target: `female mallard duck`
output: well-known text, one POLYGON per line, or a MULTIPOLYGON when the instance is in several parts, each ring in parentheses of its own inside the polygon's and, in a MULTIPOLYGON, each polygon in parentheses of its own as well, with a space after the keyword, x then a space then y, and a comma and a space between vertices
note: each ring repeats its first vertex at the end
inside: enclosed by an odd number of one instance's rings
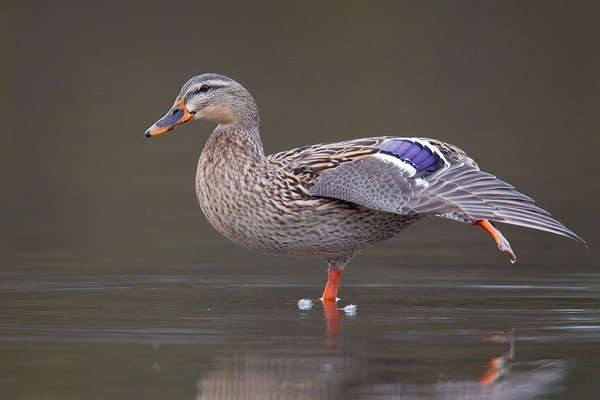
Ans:
POLYGON ((493 236, 500 250, 508 253, 513 263, 516 259, 509 243, 492 222, 502 222, 551 232, 585 243, 580 237, 550 216, 548 212, 532 204, 532 199, 518 192, 510 185, 479 169, 476 163, 457 147, 434 139, 410 137, 376 137, 303 147, 265 157, 259 133, 259 114, 255 101, 246 89, 234 80, 217 74, 207 73, 192 78, 184 85, 173 106, 167 114, 146 131, 147 138, 165 133, 190 120, 199 119, 219 124, 206 143, 199 160, 196 178, 196 191, 200 206, 210 223, 227 238, 244 247, 269 254, 326 259, 329 265, 328 280, 323 296, 324 300, 335 300, 341 275, 346 263, 363 248, 390 238, 424 217, 434 215, 480 226, 493 236))

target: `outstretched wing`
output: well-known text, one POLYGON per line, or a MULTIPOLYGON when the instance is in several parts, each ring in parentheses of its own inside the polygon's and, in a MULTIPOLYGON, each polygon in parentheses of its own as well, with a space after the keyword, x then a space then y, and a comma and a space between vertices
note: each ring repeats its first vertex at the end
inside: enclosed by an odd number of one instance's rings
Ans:
POLYGON ((532 199, 516 191, 514 187, 479 169, 476 164, 459 149, 447 144, 429 139, 415 138, 378 137, 298 149, 294 155, 288 154, 286 158, 295 175, 300 176, 312 196, 330 197, 356 203, 372 209, 408 215, 418 214, 439 216, 470 223, 486 219, 542 230, 569 237, 583 243, 582 239, 550 216, 548 212, 534 205, 532 199))

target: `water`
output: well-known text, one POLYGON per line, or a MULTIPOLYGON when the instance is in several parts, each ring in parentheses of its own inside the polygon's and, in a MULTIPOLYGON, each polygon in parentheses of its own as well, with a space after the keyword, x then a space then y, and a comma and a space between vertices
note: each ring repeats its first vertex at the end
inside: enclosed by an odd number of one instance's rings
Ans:
POLYGON ((508 263, 484 277, 474 272, 481 266, 436 267, 432 266, 397 267, 391 275, 384 257, 378 267, 360 257, 346 272, 337 306, 326 309, 317 298, 325 278, 324 267, 276 275, 277 261, 247 272, 223 265, 221 275, 202 267, 172 268, 166 273, 86 275, 39 271, 3 273, 0 288, 0 364, 4 398, 196 398, 205 399, 258 398, 397 398, 401 399, 474 398, 590 398, 599 390, 594 376, 600 373, 600 273, 545 273, 533 278, 531 269, 523 274, 508 263), (298 300, 314 295, 312 309, 299 309, 298 300), (355 313, 342 310, 348 304, 358 305, 355 313))
POLYGON ((600 397, 600 269, 597 171, 600 39, 597 2, 536 4, 461 2, 445 5, 430 3, 346 3, 346 7, 282 2, 163 4, 159 2, 120 2, 118 8, 105 4, 29 4, 22 2, 6 3, 0 15, 3 57, 0 78, 4 129, 0 157, 0 399, 594 399, 600 397), (261 131, 267 153, 314 143, 385 134, 435 137, 458 145, 479 162, 482 168, 515 185, 589 242, 589 249, 565 238, 510 226, 500 226, 519 258, 514 266, 482 230, 451 221, 426 219, 388 242, 364 250, 344 271, 337 306, 319 301, 326 279, 326 262, 272 257, 241 249, 220 236, 203 218, 194 195, 194 172, 199 153, 213 126, 196 122, 149 141, 143 132, 168 110, 183 83, 194 74, 211 71, 229 75, 244 84, 256 98, 261 114, 261 131), (313 299, 310 310, 297 306, 300 299, 313 299))

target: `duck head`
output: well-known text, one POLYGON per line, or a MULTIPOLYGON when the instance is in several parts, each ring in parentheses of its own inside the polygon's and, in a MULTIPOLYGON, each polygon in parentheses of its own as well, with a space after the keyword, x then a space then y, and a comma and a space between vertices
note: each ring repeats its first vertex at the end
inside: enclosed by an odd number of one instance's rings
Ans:
POLYGON ((156 136, 170 131, 184 123, 196 119, 217 123, 221 127, 241 125, 258 125, 259 120, 257 108, 253 98, 246 89, 234 80, 218 74, 206 73, 190 79, 182 88, 174 104, 168 112, 145 132, 146 137, 156 136))

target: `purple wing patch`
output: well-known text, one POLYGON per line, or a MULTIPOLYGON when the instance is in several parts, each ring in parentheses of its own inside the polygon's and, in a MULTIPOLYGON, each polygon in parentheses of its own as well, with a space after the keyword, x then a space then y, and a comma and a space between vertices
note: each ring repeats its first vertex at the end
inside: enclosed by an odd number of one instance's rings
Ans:
POLYGON ((430 148, 418 142, 406 139, 391 139, 382 142, 378 146, 384 154, 391 155, 403 161, 412 165, 417 171, 416 177, 426 177, 444 165, 444 161, 439 154, 430 148))

